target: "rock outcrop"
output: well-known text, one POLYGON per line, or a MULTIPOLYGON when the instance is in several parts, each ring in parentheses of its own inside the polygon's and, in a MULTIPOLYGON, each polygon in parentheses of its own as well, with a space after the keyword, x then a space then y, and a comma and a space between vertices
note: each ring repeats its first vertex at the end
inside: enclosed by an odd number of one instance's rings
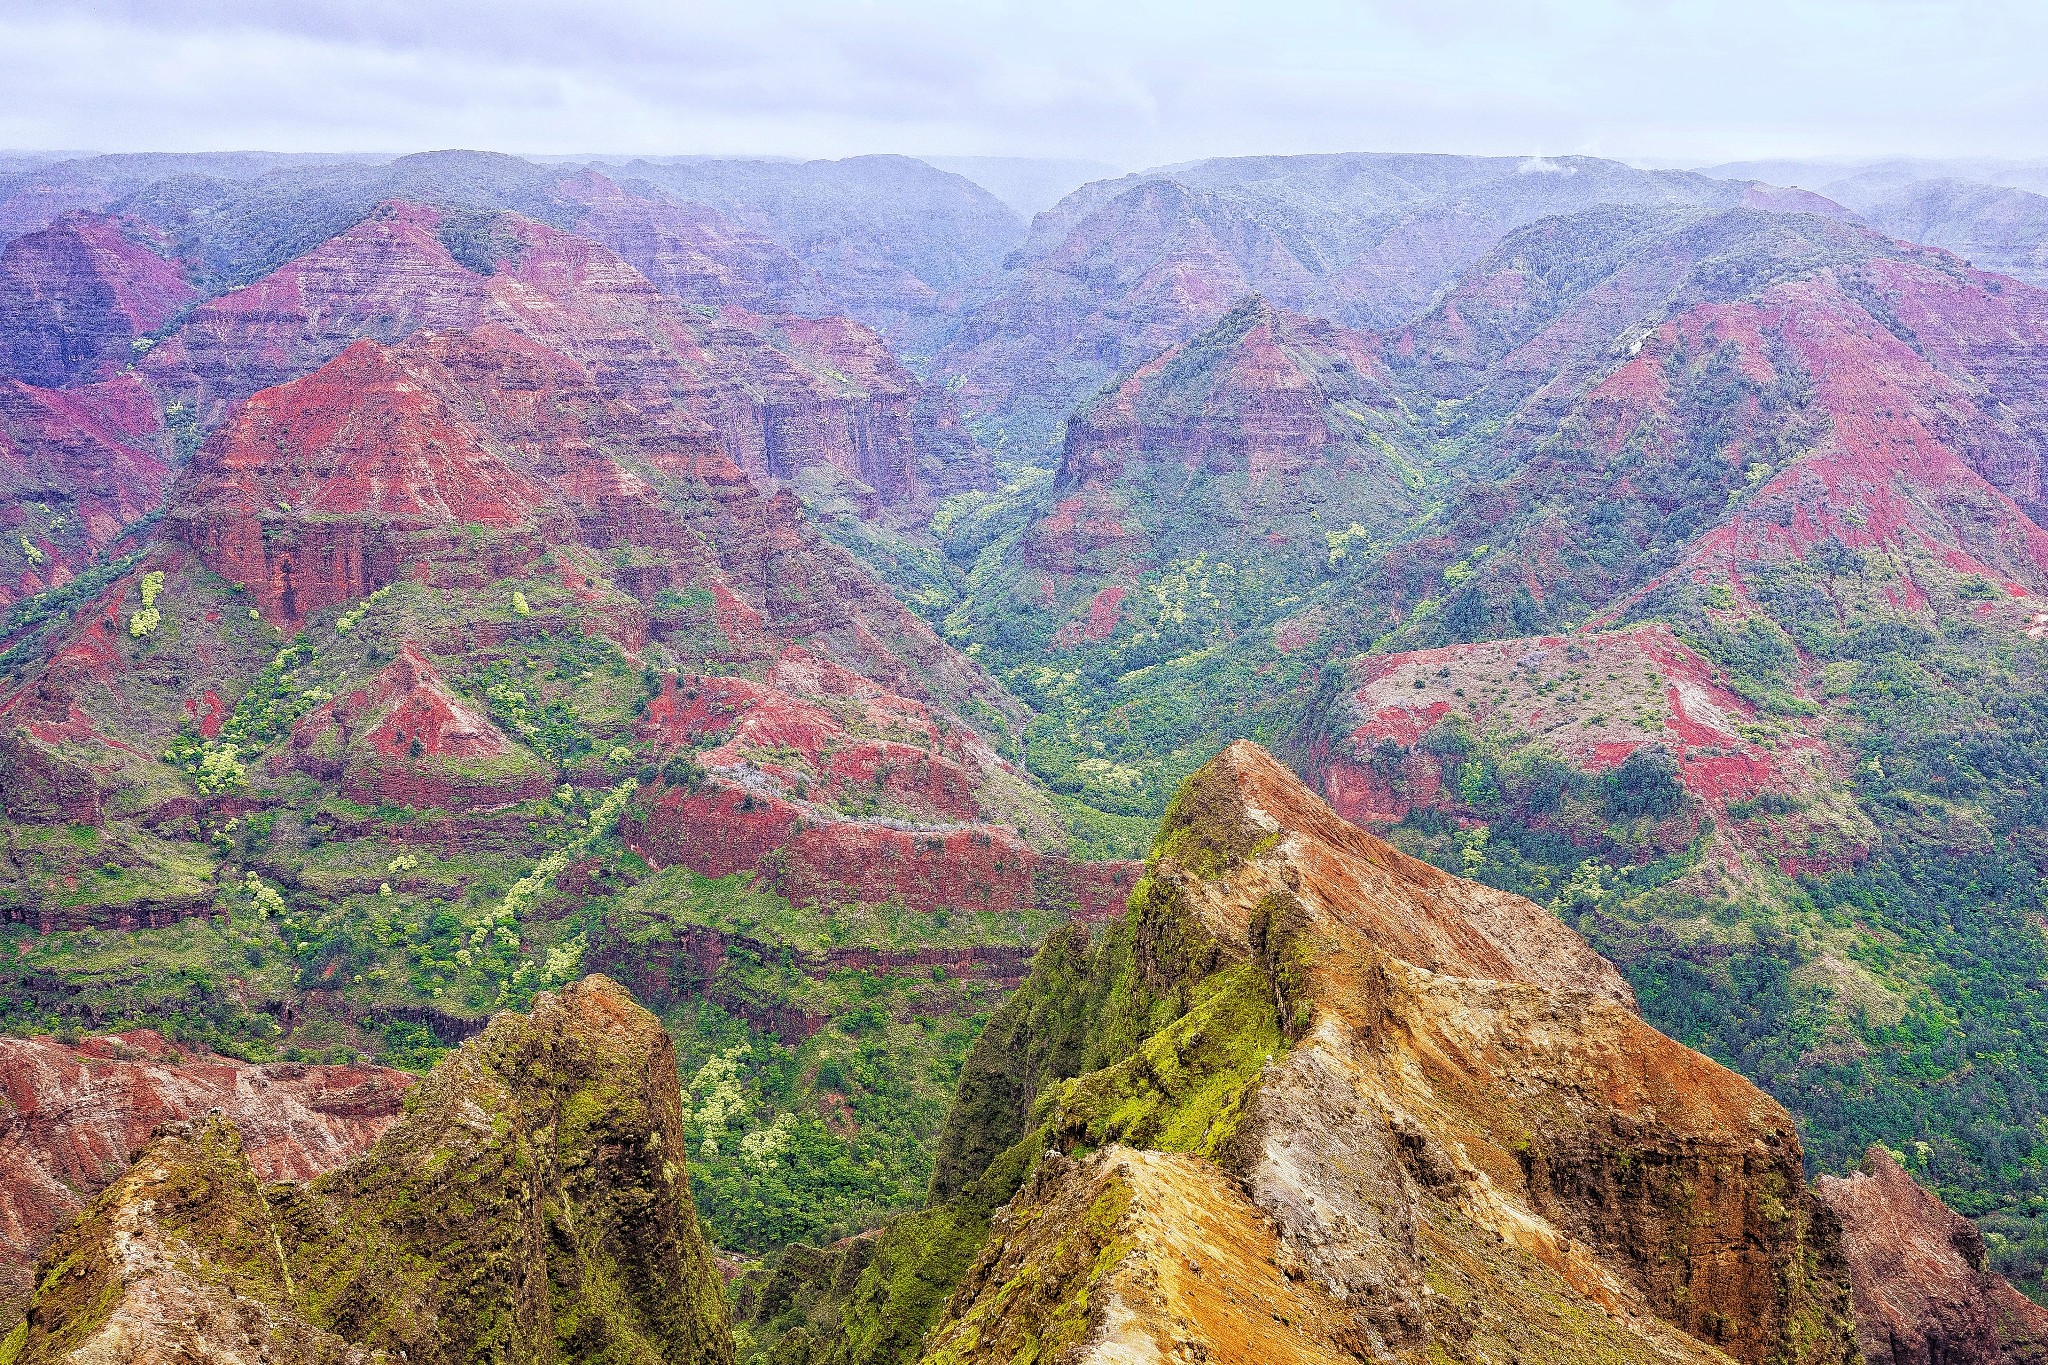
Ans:
MULTIPOLYGON (((1847 1273, 1833 1218, 1806 1189, 1791 1116, 1752 1085, 1645 1025, 1621 976, 1541 907, 1418 864, 1343 821, 1261 749, 1239 742, 1190 780, 1170 810, 1127 921, 1084 950, 1056 941, 970 1058, 941 1149, 933 1193, 947 1210, 1006 1193, 1036 1163, 925 1339, 928 1360, 1006 1360, 1033 1345, 1088 1360, 1148 1358, 1147 1349, 1217 1358, 1854 1363, 1847 1273), (1086 1162, 1039 1156, 1047 1149, 1096 1151, 1086 1162)), ((903 1270, 885 1241, 870 1273, 903 1270)))
POLYGON ((508 212, 478 229, 432 207, 394 201, 258 281, 203 304, 141 364, 151 384, 191 408, 210 429, 242 398, 310 374, 363 340, 394 346, 420 334, 491 327, 517 335, 582 365, 598 391, 715 437, 727 455, 755 476, 789 478, 808 468, 827 467, 866 487, 882 506, 917 503, 921 462, 942 470, 979 459, 942 396, 927 394, 874 333, 856 323, 759 316, 738 308, 706 315, 663 296, 647 278, 599 242, 508 212), (468 262, 450 248, 458 230, 470 234, 459 242, 468 262))
POLYGON ((334 1361, 605 1360, 725 1365, 733 1358, 720 1277, 698 1230, 682 1161, 684 1129, 673 1048, 657 1022, 610 981, 595 977, 538 999, 530 1016, 502 1015, 419 1084, 402 1117, 365 1156, 304 1186, 263 1182, 233 1121, 219 1116, 170 1126, 48 1251, 38 1291, 8 1347, 10 1361, 334 1361))
POLYGON ((1821 1176, 1815 1183, 1817 1196, 1840 1220, 1853 1289, 1859 1341, 1866 1365, 2035 1365, 2048 1360, 2048 1313, 1986 1267, 1984 1239, 1976 1226, 1919 1185, 1883 1147, 1872 1147, 1860 1172, 1847 1177, 1821 1176))
POLYGON ((160 1124, 218 1113, 238 1126, 251 1169, 264 1180, 307 1179, 339 1166, 364 1151, 396 1116, 410 1076, 380 1067, 285 1064, 252 1065, 175 1046, 149 1031, 133 1031, 65 1045, 47 1037, 0 1040, 0 1261, 0 1320, 10 1327, 35 1284, 32 1267, 45 1246, 91 1197, 126 1171, 160 1124))
POLYGON ((990 1254, 976 1262, 955 1299, 972 1305, 933 1335, 924 1358, 931 1362, 1031 1358, 1101 1360, 1173 1360, 1196 1344, 1216 1359, 1266 1362, 1270 1365, 1342 1365, 1357 1358, 1343 1345, 1343 1322, 1328 1299, 1282 1268, 1282 1246, 1271 1223, 1215 1164, 1182 1154, 1140 1150, 1113 1144, 1082 1163, 1050 1153, 1025 1189, 994 1218, 990 1254))
POLYGON ((313 708, 293 729, 290 761, 300 770, 337 785, 346 797, 366 804, 462 810, 505 805, 539 796, 551 788, 553 774, 533 757, 520 751, 501 729, 454 694, 427 659, 408 644, 396 659, 362 688, 313 708))

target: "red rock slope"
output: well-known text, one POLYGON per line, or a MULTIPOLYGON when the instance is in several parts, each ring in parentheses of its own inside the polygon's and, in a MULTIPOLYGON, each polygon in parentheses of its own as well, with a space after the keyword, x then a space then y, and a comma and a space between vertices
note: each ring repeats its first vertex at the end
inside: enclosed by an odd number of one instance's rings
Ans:
POLYGON ((134 360, 134 343, 165 326, 199 298, 180 266, 134 236, 140 229, 101 214, 70 213, 38 232, 15 238, 0 255, 0 374, 49 388, 107 378, 134 360))
POLYGON ((125 376, 63 391, 0 379, 0 605, 60 584, 118 541, 129 527, 160 506, 174 476, 172 444, 151 394, 132 377, 125 376))
POLYGON ((1841 1221, 1852 1280, 1859 1338, 1866 1365, 2037 1365, 2048 1358, 2048 1312, 1985 1267, 1984 1239, 1976 1227, 1915 1182, 1882 1147, 1872 1147, 1861 1171, 1846 1178, 1822 1175, 1816 1182, 1816 1193, 1841 1221))
MULTIPOLYGON (((1533 745, 1582 773, 1606 774, 1646 749, 1670 757, 1673 777, 1695 803, 1663 843, 1688 844, 1709 821, 1732 847, 1755 852, 1788 872, 1814 870, 1860 856, 1875 834, 1847 803, 1827 801, 1831 781, 1846 777, 1844 757, 1824 743, 1818 720, 1764 716, 1713 665, 1678 640, 1664 623, 1620 629, 1489 641, 1357 658, 1348 666, 1348 688, 1331 717, 1334 740, 1320 756, 1323 789, 1339 812, 1360 825, 1384 829, 1423 807, 1462 814, 1458 751, 1435 744, 1438 726, 1463 726, 1467 736, 1513 737, 1515 745, 1533 745), (1729 806, 1772 797, 1803 797, 1799 813, 1766 821, 1731 821, 1729 806)), ((1570 832, 1572 813, 1553 809, 1530 818, 1570 832)))
POLYGON ((249 286, 207 303, 144 361, 143 370, 157 390, 193 407, 204 426, 221 422, 235 401, 314 371, 361 339, 393 344, 422 332, 492 326, 522 335, 582 364, 602 392, 650 408, 677 408, 716 433, 728 456, 754 475, 785 478, 819 465, 866 486, 885 504, 915 502, 921 494, 918 403, 931 401, 870 330, 849 323, 823 334, 815 324, 730 311, 712 318, 663 296, 646 277, 596 241, 507 213, 493 220, 485 243, 495 257, 489 274, 461 264, 443 239, 446 220, 437 209, 390 202, 353 227, 249 286))

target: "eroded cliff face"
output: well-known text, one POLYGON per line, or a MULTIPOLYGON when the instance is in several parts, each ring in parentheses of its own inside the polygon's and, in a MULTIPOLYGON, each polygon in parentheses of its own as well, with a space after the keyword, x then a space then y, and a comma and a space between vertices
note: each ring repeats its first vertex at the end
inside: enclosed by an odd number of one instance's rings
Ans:
POLYGON ((170 1126, 52 1247, 26 1318, 6 1347, 10 1362, 115 1361, 576 1360, 730 1362, 722 1283, 697 1228, 682 1157, 683 1122, 673 1049, 661 1027, 617 986, 596 976, 537 1000, 529 1016, 502 1015, 419 1085, 402 1117, 367 1155, 306 1185, 264 1184, 234 1123, 220 1116, 170 1126))
POLYGON ((2048 1360, 2048 1312, 1985 1267, 1984 1239, 1978 1228, 1919 1185, 1883 1147, 1872 1147, 1861 1171, 1847 1177, 1821 1176, 1816 1182, 1816 1194, 1840 1219, 1853 1288, 1859 1341, 1867 1365, 2031 1365, 2048 1360))
POLYGON ((1006 1192, 1045 1148, 1096 1151, 1088 1162, 1045 1161, 1007 1209, 925 1340, 930 1360, 1007 1360, 1027 1341, 1092 1360, 1183 1357, 1419 1360, 1855 1362, 1847 1276, 1834 1220, 1806 1189, 1792 1119, 1756 1087, 1644 1025, 1619 974, 1539 906, 1420 865, 1346 823, 1259 748, 1239 742, 1190 780, 1170 811, 1126 922, 1084 951, 1060 942, 969 1060, 933 1190, 948 1208, 1006 1192))
POLYGON ((121 540, 124 533, 159 507, 174 475, 171 441, 152 396, 133 377, 125 376, 61 391, 0 379, 0 545, 0 604, 9 604, 65 582, 121 540))
POLYGON ((180 266, 142 239, 138 226, 94 213, 71 213, 40 231, 15 238, 0 255, 0 374, 37 386, 56 387, 110 377, 134 358, 134 344, 173 320, 199 297, 180 266))
POLYGON ((312 1178, 362 1153, 396 1116, 411 1076, 377 1066, 252 1065, 171 1045, 152 1031, 133 1031, 65 1045, 47 1037, 0 1040, 0 1318, 11 1326, 35 1284, 34 1262, 54 1235, 91 1197, 125 1172, 159 1125, 217 1112, 237 1125, 250 1167, 264 1180, 312 1178))
POLYGON ((310 374, 363 340, 393 346, 422 333, 490 327, 517 335, 577 362, 605 397, 673 416, 697 433, 713 433, 725 454, 756 477, 788 478, 821 467, 864 487, 875 506, 913 505, 926 498, 920 469, 968 471, 951 477, 986 482, 981 452, 960 434, 949 404, 902 369, 876 334, 857 323, 759 315, 740 307, 698 310, 663 295, 649 279, 600 242, 507 212, 478 229, 427 206, 391 201, 361 222, 250 285, 204 303, 141 364, 149 383, 211 428, 248 396, 310 374))

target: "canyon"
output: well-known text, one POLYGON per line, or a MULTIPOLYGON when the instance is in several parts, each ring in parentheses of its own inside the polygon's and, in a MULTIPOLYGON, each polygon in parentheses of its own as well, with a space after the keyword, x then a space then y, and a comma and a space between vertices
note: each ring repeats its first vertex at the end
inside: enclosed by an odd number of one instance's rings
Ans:
MULTIPOLYGON (((658 1193, 665 1259, 695 1306, 612 1299, 587 1330, 708 1360, 842 1361, 1249 1352, 1314 1359, 2035 1360, 2048 1194, 2031 1138, 2048 1112, 2041 780, 2048 771, 2048 534, 2042 531, 2048 296, 2032 280, 2029 190, 1955 175, 1648 171, 1594 158, 1252 157, 1190 163, 1082 185, 1028 223, 977 183, 910 158, 544 162, 449 151, 396 158, 224 156, 57 159, 0 174, 0 1069, 20 1176, 2 1184, 11 1360, 67 1358, 86 1338, 161 1343, 202 1302, 228 1335, 160 1349, 332 1358, 469 1348, 326 1300, 359 1273, 322 1228, 354 1227, 411 1262, 416 1303, 453 1305, 441 1243, 368 1207, 403 1182, 377 1151, 462 1148, 452 1093, 522 1092, 506 1055, 673 1075, 624 1126, 689 1159, 687 1194, 658 1193), (193 1229, 257 1228, 291 1210, 285 1249, 199 1255, 193 1229), (49 1248, 78 1261, 112 1318, 32 1275, 49 1248)), ((577 1327, 503 1270, 490 1293, 521 1305, 497 1340, 576 1355, 577 1327)), ((559 1151, 562 1206, 582 1220, 581 1152, 559 1151)))

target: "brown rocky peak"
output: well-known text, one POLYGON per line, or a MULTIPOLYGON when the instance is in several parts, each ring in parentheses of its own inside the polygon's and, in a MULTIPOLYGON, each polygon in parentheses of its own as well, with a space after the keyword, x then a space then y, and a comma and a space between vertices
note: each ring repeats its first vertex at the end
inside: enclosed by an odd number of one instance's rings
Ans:
POLYGON ((978 1309, 950 1322, 927 1343, 925 1360, 1020 1358, 1037 1345, 1043 1358, 1097 1362, 1179 1360, 1186 1343, 1201 1342, 1212 1359, 1278 1365, 1346 1365, 1358 1358, 1346 1347, 1344 1314, 1283 1267, 1282 1248, 1271 1224, 1215 1165, 1185 1155, 1136 1150, 1115 1143, 1087 1161, 1049 1156, 1017 1198, 996 1216, 991 1240, 1001 1249, 975 1266, 961 1291, 978 1309), (1099 1323, 1061 1311, 1067 1304, 1092 1301, 1099 1304, 1099 1323), (980 1289, 1009 1283, 1023 1287, 1014 1298, 980 1298, 980 1289))
POLYGON ((1249 952, 1255 918, 1282 899, 1315 931, 1364 944, 1433 973, 1588 991, 1632 1010, 1634 995, 1619 973, 1549 912, 1521 897, 1450 875, 1401 852, 1339 816, 1297 776, 1256 744, 1239 740, 1190 780, 1169 810, 1159 836, 1164 874, 1173 876, 1212 934, 1249 952))
POLYGON ((253 1065, 172 1045, 153 1032, 138 1030, 65 1044, 48 1037, 0 1040, 0 1190, 0 1326, 11 1326, 34 1283, 34 1261, 63 1223, 77 1214, 92 1195, 125 1172, 160 1124, 220 1112, 238 1124, 250 1163, 263 1179, 307 1179, 362 1153, 394 1118, 411 1076, 376 1066, 253 1065))
POLYGON ((733 1355, 721 1280, 697 1227, 682 1156, 684 1129, 673 1046, 658 1022, 612 982, 595 976, 537 998, 528 1015, 501 1014, 416 1087, 401 1116, 367 1154, 307 1185, 263 1184, 235 1125, 221 1116, 169 1126, 52 1246, 24 1323, 0 1350, 11 1365, 56 1361, 311 1362, 625 1361, 728 1365, 733 1355))
POLYGON ((1021 1333, 1064 1335, 1087 1361, 1174 1357, 1144 1344, 1196 1342, 1193 1359, 1451 1361, 1850 1365, 1856 1358, 1846 1273, 1831 1219, 1804 1187, 1800 1144, 1789 1114, 1745 1080, 1649 1028, 1614 969, 1534 904, 1430 870, 1347 824, 1264 750, 1239 742, 1188 781, 1170 809, 1129 916, 1077 961, 1072 935, 1056 941, 970 1058, 942 1154, 941 1195, 1030 1151, 1098 1152, 1090 1163, 1047 1161, 1007 1209, 928 1340, 935 1360, 1009 1360, 1021 1333), (1070 1080, 1021 1074, 1015 1058, 1086 1058, 1070 1080), (1107 1002, 1079 1038, 1059 1016, 1077 999, 1107 1002), (1002 1125, 1003 1105, 1021 1103, 1025 1127, 1002 1125))
POLYGON ((1985 1245, 1977 1227, 1918 1184, 1882 1146, 1872 1146, 1860 1172, 1846 1177, 1820 1176, 1815 1193, 1839 1218, 1852 1281, 1859 1340, 1867 1365, 2033 1365, 2048 1360, 2048 1312, 1985 1267, 1985 1245))

